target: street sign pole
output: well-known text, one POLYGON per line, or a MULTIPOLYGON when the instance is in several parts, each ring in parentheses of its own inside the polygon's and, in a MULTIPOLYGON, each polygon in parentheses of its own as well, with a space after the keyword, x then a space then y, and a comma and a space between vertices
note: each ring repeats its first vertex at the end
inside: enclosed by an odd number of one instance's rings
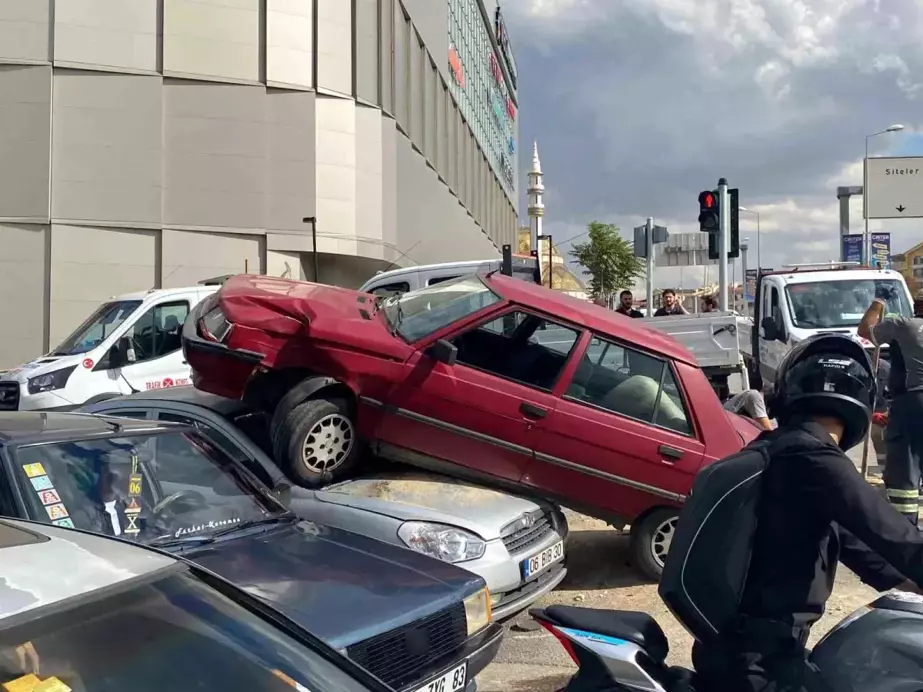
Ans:
POLYGON ((653 221, 653 217, 648 217, 646 223, 645 244, 646 242, 646 260, 647 272, 646 276, 647 312, 647 317, 653 316, 653 272, 654 264, 653 221))
POLYGON ((748 286, 747 275, 748 266, 747 259, 747 254, 749 247, 747 238, 744 238, 744 241, 740 245, 742 285, 743 306, 743 315, 750 315, 749 305, 747 298, 747 290, 748 286))
POLYGON ((728 257, 730 225, 730 200, 728 192, 728 184, 726 178, 720 178, 718 182, 719 212, 719 232, 718 236, 719 270, 719 310, 728 311, 728 257))

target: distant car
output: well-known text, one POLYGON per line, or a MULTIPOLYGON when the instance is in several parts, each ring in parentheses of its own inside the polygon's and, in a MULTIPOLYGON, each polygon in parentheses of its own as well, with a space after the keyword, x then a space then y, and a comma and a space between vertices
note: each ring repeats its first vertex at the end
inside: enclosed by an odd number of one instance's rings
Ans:
MULTIPOLYGON (((557 586, 567 574, 564 557, 567 522, 562 512, 551 503, 534 501, 436 475, 395 469, 315 490, 290 488, 287 505, 302 518, 365 535, 457 564, 484 578, 492 594, 494 618, 501 619, 514 615, 557 586)), ((267 415, 254 411, 238 400, 231 400, 184 386, 138 393, 86 406, 83 410, 108 415, 152 419, 190 424, 272 487, 283 483, 284 475, 271 458, 267 415)))
MULTIPOLYGON (((474 690, 474 677, 496 656, 503 628, 492 622, 488 589, 481 578, 454 565, 347 531, 302 520, 282 506, 249 471, 191 426, 80 413, 22 412, 0 414, 1 514, 107 534, 177 553, 264 600, 393 687, 401 691, 474 690)), ((78 568, 74 560, 45 564, 44 571, 64 581, 78 568)), ((113 665, 112 651, 99 652, 113 665)), ((118 630, 128 639, 132 628, 118 630)))
POLYGON ((393 692, 388 687, 283 614, 212 573, 161 552, 75 530, 20 521, 0 520, 0 661, 0 683, 4 690, 131 690, 135 692, 190 692, 201 690, 280 692, 393 692))
POLYGON ((633 562, 649 577, 659 577, 679 510, 697 472, 705 465, 739 450, 760 432, 751 422, 724 410, 692 353, 671 337, 614 312, 525 281, 490 273, 469 275, 387 298, 320 284, 253 275, 236 275, 191 311, 183 327, 183 346, 197 389, 245 401, 270 414, 274 458, 294 482, 312 488, 351 477, 362 459, 363 444, 382 457, 521 494, 548 499, 631 530, 633 562))

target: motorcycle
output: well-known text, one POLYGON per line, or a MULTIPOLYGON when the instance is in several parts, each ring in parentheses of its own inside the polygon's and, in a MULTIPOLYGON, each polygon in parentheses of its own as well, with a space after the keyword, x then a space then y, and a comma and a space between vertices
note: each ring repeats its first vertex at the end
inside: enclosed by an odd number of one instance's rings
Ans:
MULTIPOLYGON (((637 612, 593 609, 556 605, 530 611, 531 616, 560 642, 578 667, 578 671, 560 692, 695 692, 693 671, 668 665, 669 644, 662 629, 649 614, 637 612)), ((923 596, 901 591, 891 591, 880 596, 868 606, 860 607, 841 621, 821 639, 810 654, 810 659, 820 670, 826 683, 837 692, 923 692, 923 596)))

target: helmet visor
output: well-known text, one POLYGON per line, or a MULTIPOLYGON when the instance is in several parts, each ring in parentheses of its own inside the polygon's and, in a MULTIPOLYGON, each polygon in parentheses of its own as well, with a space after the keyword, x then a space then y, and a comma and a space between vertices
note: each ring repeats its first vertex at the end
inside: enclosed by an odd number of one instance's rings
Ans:
POLYGON ((786 395, 790 400, 805 395, 832 394, 849 398, 854 400, 871 411, 874 401, 876 386, 871 374, 856 360, 838 355, 817 354, 806 358, 792 367, 786 374, 786 395))

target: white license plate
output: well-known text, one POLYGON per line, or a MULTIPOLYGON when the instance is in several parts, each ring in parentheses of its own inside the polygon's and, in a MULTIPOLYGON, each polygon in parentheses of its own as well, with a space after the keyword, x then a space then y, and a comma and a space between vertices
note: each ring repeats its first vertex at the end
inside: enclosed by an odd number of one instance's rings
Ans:
POLYGON ((436 679, 417 689, 416 692, 456 692, 465 688, 467 680, 466 678, 467 662, 465 662, 436 679))
POLYGON ((563 540, 559 542, 525 560, 521 564, 523 578, 528 578, 534 575, 552 565, 564 559, 564 545, 563 540))

